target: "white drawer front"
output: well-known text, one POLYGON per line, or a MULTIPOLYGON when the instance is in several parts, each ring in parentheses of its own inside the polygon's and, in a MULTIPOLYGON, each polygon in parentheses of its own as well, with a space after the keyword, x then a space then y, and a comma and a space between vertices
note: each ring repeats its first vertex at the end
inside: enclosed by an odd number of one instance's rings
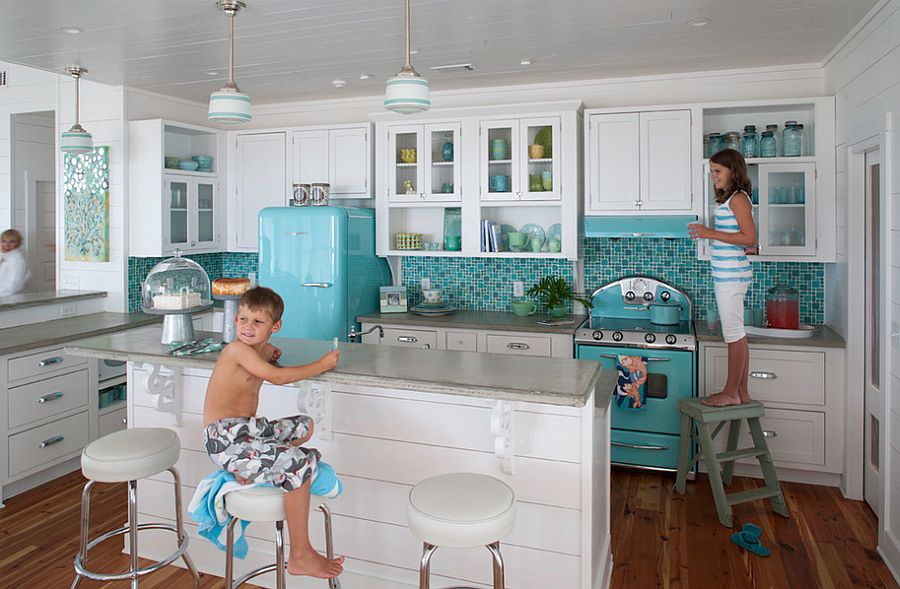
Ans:
POLYGON ((62 354, 62 347, 8 359, 8 380, 12 382, 27 379, 34 380, 40 378, 45 374, 49 374, 87 364, 87 358, 62 354))
POLYGON ((89 420, 88 411, 29 430, 9 437, 9 476, 13 476, 39 466, 70 455, 77 455, 89 441, 89 420))
POLYGON ((104 414, 99 417, 99 425, 98 432, 100 438, 114 432, 126 429, 126 424, 127 410, 124 408, 104 414))
POLYGON ((551 357, 551 339, 548 337, 528 336, 516 335, 487 335, 487 352, 491 353, 551 357))
MULTIPOLYGON (((776 465, 788 463, 825 466, 825 414, 818 412, 771 409, 766 408, 766 416, 759 420, 766 437, 767 446, 776 465)), ((753 443, 746 420, 741 425, 741 429, 738 448, 752 447, 753 443)), ((716 445, 722 452, 725 448, 729 425, 725 427, 716 438, 716 445)), ((739 462, 750 464, 758 464, 757 459, 747 459, 739 462)))
POLYGON ((384 328, 384 336, 381 340, 381 345, 386 345, 406 347, 435 349, 437 346, 437 331, 431 331, 412 329, 384 328))
MULTIPOLYGON (((750 365, 749 392, 753 400, 764 402, 793 403, 811 405, 825 405, 825 357, 823 353, 815 352, 799 352, 750 349, 750 365)), ((705 360, 706 394, 714 393, 722 390, 726 382, 728 369, 727 348, 707 348, 705 360)))
POLYGON ((8 415, 10 428, 45 419, 69 410, 84 406, 88 403, 89 379, 87 369, 61 375, 32 383, 10 388, 8 400, 9 410, 8 415))
POLYGON ((446 336, 446 349, 450 350, 476 352, 477 350, 477 335, 473 332, 447 331, 446 336))

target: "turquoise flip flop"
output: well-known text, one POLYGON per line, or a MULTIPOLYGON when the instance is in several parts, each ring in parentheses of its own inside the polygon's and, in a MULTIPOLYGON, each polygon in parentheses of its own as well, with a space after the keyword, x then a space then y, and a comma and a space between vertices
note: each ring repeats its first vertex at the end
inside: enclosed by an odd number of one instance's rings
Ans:
POLYGON ((770 555, 770 550, 761 544, 760 539, 762 532, 761 528, 751 523, 745 523, 741 531, 735 533, 731 536, 731 540, 739 546, 761 557, 766 557, 770 555))

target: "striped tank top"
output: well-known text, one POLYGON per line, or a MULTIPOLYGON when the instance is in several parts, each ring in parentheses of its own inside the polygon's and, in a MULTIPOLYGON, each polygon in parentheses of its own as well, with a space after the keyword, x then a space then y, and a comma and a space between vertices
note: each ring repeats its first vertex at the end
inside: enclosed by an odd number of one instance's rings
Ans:
MULTIPOLYGON (((711 260, 712 278, 715 283, 748 283, 752 281, 752 268, 742 246, 727 243, 717 240, 711 240, 711 260)), ((736 233, 740 232, 737 220, 729 204, 736 191, 723 203, 716 208, 714 216, 714 229, 724 233, 736 233)))

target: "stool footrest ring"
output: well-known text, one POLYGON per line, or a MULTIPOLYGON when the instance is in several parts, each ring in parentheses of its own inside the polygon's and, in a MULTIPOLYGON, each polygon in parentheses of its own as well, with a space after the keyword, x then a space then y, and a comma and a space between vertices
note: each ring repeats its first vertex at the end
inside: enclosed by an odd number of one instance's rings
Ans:
MULTIPOLYGON (((100 573, 85 569, 82 563, 82 556, 79 552, 74 559, 74 567, 77 575, 93 580, 106 581, 111 581, 131 579, 157 570, 170 564, 182 557, 186 550, 189 542, 188 535, 185 533, 180 535, 179 547, 171 555, 156 563, 132 571, 120 573, 100 573)), ((129 533, 129 527, 125 526, 104 534, 88 542, 86 552, 98 544, 115 536, 129 533)), ((164 530, 179 534, 175 525, 156 523, 145 523, 136 525, 138 532, 145 530, 164 530)))

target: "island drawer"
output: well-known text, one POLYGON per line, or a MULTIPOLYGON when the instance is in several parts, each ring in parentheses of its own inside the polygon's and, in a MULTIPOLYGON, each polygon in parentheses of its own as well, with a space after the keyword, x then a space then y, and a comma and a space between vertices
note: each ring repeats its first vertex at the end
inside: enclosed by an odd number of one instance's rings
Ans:
POLYGON ((26 354, 8 359, 8 381, 13 382, 27 379, 36 380, 45 375, 81 366, 86 365, 88 359, 63 353, 63 348, 59 347, 26 354))
POLYGON ((8 404, 8 426, 12 429, 29 423, 46 419, 67 411, 87 405, 89 393, 89 381, 88 370, 84 369, 74 372, 60 375, 9 389, 8 404))
POLYGON ((446 331, 446 350, 477 352, 477 336, 475 332, 453 331, 446 331))
POLYGON ((89 413, 85 411, 70 417, 37 427, 9 437, 8 453, 9 475, 11 477, 69 455, 77 455, 89 441, 89 413))
MULTIPOLYGON (((763 402, 789 403, 820 406, 825 404, 825 355, 820 352, 810 352, 758 349, 751 348, 750 353, 749 378, 749 392, 752 399, 763 402)), ((705 357, 705 369, 706 395, 722 390, 726 382, 728 367, 727 349, 723 347, 707 347, 705 357)))
POLYGON ((487 352, 491 353, 549 357, 551 356, 551 339, 548 337, 517 335, 518 334, 503 335, 489 334, 487 337, 487 352))
POLYGON ((437 332, 429 330, 408 329, 402 328, 384 328, 384 335, 381 339, 381 344, 386 345, 403 347, 424 348, 436 349, 437 345, 437 332))

